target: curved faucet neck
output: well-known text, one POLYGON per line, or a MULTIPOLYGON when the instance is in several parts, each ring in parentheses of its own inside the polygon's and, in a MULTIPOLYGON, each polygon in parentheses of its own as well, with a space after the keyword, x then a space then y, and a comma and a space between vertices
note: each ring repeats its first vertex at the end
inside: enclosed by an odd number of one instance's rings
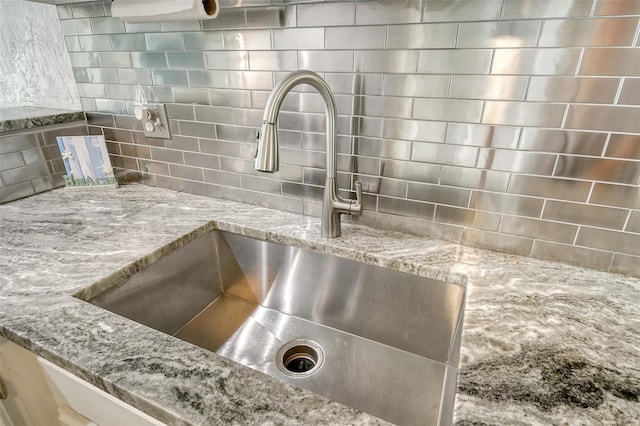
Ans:
POLYGON ((302 84, 307 84, 315 88, 323 98, 326 116, 326 178, 323 198, 321 230, 323 236, 331 238, 340 236, 341 232, 340 216, 343 214, 358 215, 362 214, 363 209, 362 198, 362 187, 360 182, 356 182, 356 201, 341 198, 338 193, 337 178, 337 160, 335 144, 336 107, 334 97, 327 83, 316 73, 304 70, 290 73, 278 83, 268 98, 263 117, 263 121, 255 159, 255 169, 260 171, 273 172, 278 170, 279 160, 277 136, 277 119, 285 96, 296 86, 302 84))
POLYGON ((278 149, 276 132, 277 121, 283 101, 287 94, 295 87, 302 84, 308 84, 317 90, 324 102, 326 121, 326 172, 328 178, 336 178, 336 161, 335 138, 336 108, 334 96, 326 82, 316 73, 306 70, 300 70, 291 73, 284 77, 275 87, 268 98, 263 117, 261 139, 274 138, 273 145, 270 149, 265 141, 260 140, 255 164, 257 169, 265 171, 278 171, 277 156, 278 149), (265 157, 274 156, 275 170, 264 170, 265 157))

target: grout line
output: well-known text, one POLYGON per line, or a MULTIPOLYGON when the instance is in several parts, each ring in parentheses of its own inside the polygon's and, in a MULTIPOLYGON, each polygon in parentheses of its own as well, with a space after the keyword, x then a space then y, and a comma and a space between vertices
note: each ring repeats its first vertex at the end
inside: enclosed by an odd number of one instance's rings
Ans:
POLYGON ((457 26, 455 35, 454 40, 454 48, 457 48, 458 41, 461 28, 461 24, 459 23, 457 23, 456 26, 457 26))
POLYGON ((550 177, 556 177, 556 174, 560 158, 560 157, 562 153, 557 153, 556 156, 554 164, 550 177))
POLYGON ((538 219, 544 220, 543 218, 543 214, 545 210, 547 201, 547 199, 546 197, 543 201, 543 204, 541 208, 540 215, 539 214, 538 219))
POLYGON ((616 255, 616 252, 613 252, 612 255, 612 257, 608 267, 606 270, 607 272, 611 272, 616 255))
POLYGON ((632 47, 636 46, 640 37, 640 22, 639 20, 637 31, 636 29, 636 33, 632 42, 632 47))
POLYGON ((610 131, 607 135, 604 146, 603 145, 603 150, 601 154, 601 157, 605 157, 606 155, 611 138, 612 134, 610 131))
POLYGON ((630 232, 628 231, 624 231, 627 229, 627 225, 628 226, 632 216, 632 209, 629 209, 627 216, 620 232, 630 232))
POLYGON ((590 204, 591 197, 594 189, 595 187, 596 182, 594 181, 593 183, 592 181, 589 192, 587 196, 586 204, 590 204))
POLYGON ((537 35, 535 47, 539 48, 541 47, 540 44, 541 41, 544 28, 546 25, 547 20, 543 19, 540 19, 540 24, 538 28, 538 33, 537 35))
POLYGON ((503 17, 504 11, 504 0, 502 0, 500 7, 500 9, 498 13, 498 17, 497 20, 501 20, 505 18, 503 17))
POLYGON ((578 237, 583 226, 584 225, 578 224, 577 223, 578 227, 572 243, 571 245, 574 246, 576 246, 578 237))
POLYGON ((585 52, 585 48, 581 46, 576 67, 574 74, 574 76, 579 76, 579 72, 582 64, 583 58, 585 52))
POLYGON ((570 106, 570 105, 571 104, 567 103, 563 112, 563 115, 560 126, 560 129, 565 129, 566 121, 567 119, 570 106))
POLYGON ((626 77, 622 76, 620 79, 618 86, 617 91, 614 98, 613 104, 616 105, 618 104, 624 84, 626 80, 626 77))

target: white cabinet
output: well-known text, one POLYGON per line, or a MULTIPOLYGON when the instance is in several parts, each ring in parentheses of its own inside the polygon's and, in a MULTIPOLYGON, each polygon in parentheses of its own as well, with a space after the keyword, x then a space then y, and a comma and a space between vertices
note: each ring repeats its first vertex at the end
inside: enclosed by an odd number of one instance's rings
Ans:
POLYGON ((163 426, 163 423, 130 406, 51 363, 39 357, 4 338, 0 337, 0 377, 6 388, 6 398, 0 400, 0 426, 38 426, 45 425, 76 426, 118 426, 125 425, 148 426, 163 426))

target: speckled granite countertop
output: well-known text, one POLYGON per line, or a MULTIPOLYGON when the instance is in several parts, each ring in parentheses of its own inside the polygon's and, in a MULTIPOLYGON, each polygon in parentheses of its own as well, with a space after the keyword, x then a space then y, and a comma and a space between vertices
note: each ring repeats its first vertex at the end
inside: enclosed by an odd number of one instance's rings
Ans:
POLYGON ((343 223, 343 237, 329 241, 319 238, 319 220, 301 215, 136 185, 107 192, 79 192, 60 189, 0 206, 0 334, 159 419, 172 424, 382 424, 378 419, 227 361, 211 353, 122 318, 73 297, 73 293, 126 271, 131 271, 210 229, 221 229, 317 250, 462 284, 469 279, 455 417, 457 425, 508 424, 640 424, 640 313, 640 279, 492 252, 419 237, 343 223))
POLYGON ((0 108, 0 133, 9 132, 45 126, 49 125, 66 123, 83 120, 85 120, 85 112, 51 108, 35 107, 13 107, 11 108, 0 108))

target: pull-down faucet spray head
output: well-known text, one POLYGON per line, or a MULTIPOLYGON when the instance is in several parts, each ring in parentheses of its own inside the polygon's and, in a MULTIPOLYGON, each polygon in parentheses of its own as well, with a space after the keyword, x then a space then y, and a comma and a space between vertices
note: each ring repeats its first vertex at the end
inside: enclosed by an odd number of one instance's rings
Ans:
POLYGON ((265 172, 277 172, 279 169, 279 148, 276 125, 275 123, 271 123, 263 122, 262 129, 257 133, 258 145, 254 166, 255 170, 265 172))

